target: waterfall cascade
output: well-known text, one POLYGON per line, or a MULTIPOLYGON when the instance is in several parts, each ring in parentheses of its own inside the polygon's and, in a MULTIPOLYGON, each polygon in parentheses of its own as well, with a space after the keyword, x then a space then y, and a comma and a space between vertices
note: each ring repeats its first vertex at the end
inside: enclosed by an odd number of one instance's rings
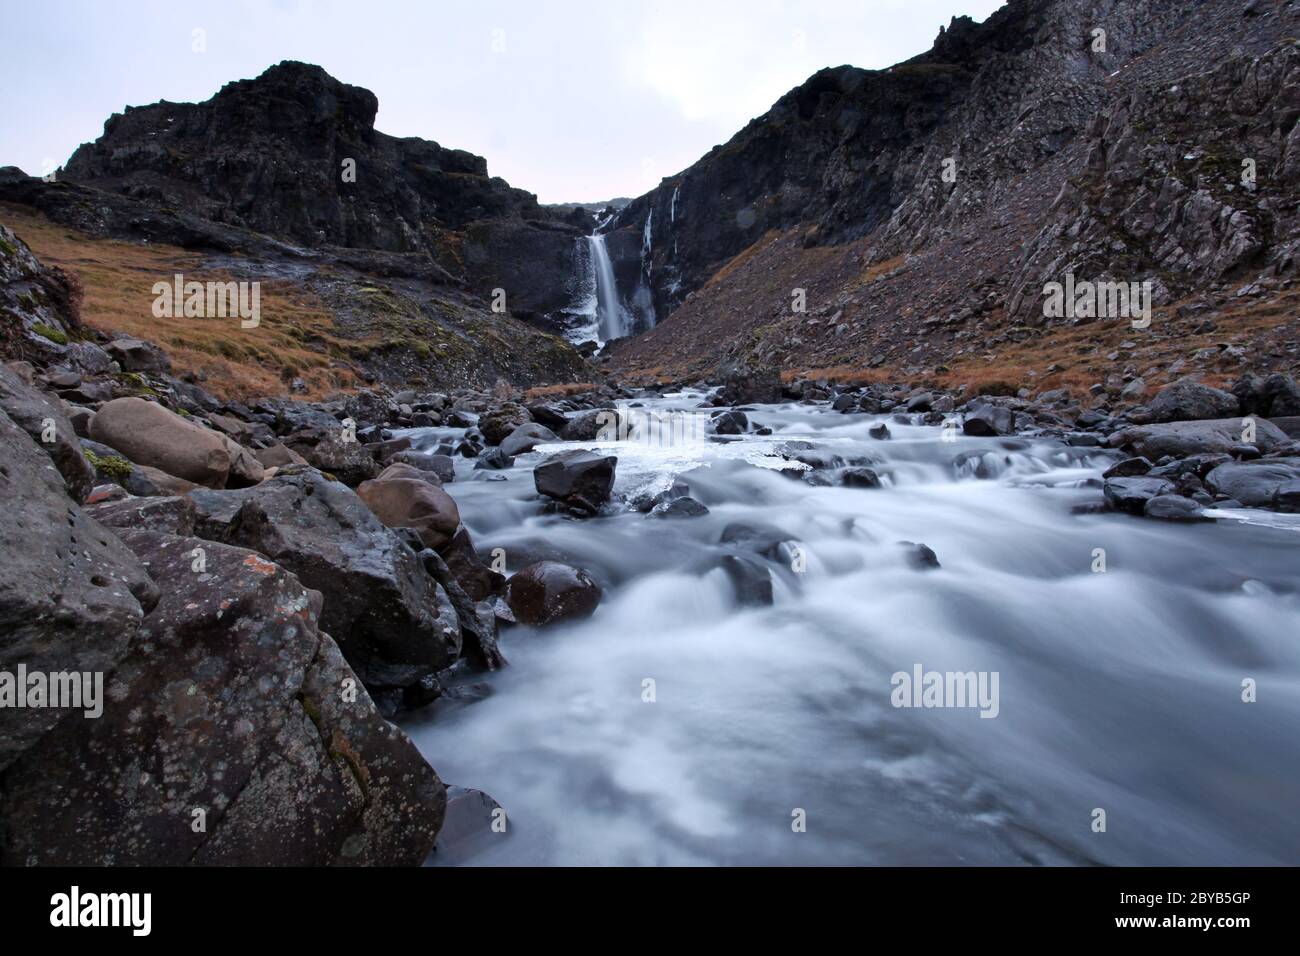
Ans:
POLYGON ((594 277, 596 331, 601 342, 631 334, 630 319, 619 298, 614 271, 607 251, 605 236, 594 232, 587 240, 594 277))

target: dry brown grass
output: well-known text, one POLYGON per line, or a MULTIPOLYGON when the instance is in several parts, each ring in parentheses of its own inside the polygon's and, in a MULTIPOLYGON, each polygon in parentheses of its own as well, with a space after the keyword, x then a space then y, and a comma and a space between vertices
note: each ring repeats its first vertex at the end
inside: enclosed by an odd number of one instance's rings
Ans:
POLYGON ((201 258, 180 248, 92 238, 53 222, 25 207, 0 204, 0 216, 44 263, 60 267, 78 276, 86 292, 81 315, 85 325, 103 332, 121 332, 157 343, 169 354, 176 374, 193 373, 202 378, 204 387, 220 397, 241 399, 287 393, 289 380, 299 376, 308 386, 307 398, 315 398, 357 384, 351 369, 331 367, 329 350, 345 348, 348 343, 335 337, 334 315, 317 299, 294 282, 262 280, 260 294, 261 323, 256 329, 243 329, 238 318, 156 318, 152 313, 154 282, 169 281, 176 272, 184 273, 187 281, 230 280, 234 276, 200 269, 201 258), (318 341, 317 349, 304 344, 313 338, 318 341))
POLYGON ((529 401, 542 400, 552 398, 565 397, 591 391, 598 386, 593 383, 585 382, 583 383, 564 383, 533 387, 528 389, 524 393, 525 399, 529 401))

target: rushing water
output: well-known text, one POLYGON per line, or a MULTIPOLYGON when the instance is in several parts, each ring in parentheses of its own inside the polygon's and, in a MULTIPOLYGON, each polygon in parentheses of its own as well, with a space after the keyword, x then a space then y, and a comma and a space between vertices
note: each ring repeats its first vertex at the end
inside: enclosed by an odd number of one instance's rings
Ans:
POLYGON ((597 326, 601 342, 628 335, 630 331, 628 317, 618 294, 615 276, 606 246, 606 237, 597 233, 587 237, 595 282, 597 326))
MULTIPOLYGON (((485 864, 1294 864, 1300 853, 1300 532, 1295 517, 1262 514, 1260 523, 1169 524, 1074 509, 1101 500, 1096 481, 1111 455, 1043 440, 943 439, 942 430, 811 406, 759 406, 750 418, 774 428, 770 438, 657 446, 634 440, 602 445, 619 456, 617 492, 631 495, 681 477, 711 513, 691 520, 657 520, 635 512, 581 521, 540 515, 530 470, 547 445, 493 482, 461 460, 452 492, 480 550, 505 548, 511 571, 541 557, 559 557, 590 570, 605 588, 603 604, 586 622, 503 634, 509 668, 484 678, 493 693, 473 702, 442 700, 407 725, 416 743, 445 780, 490 792, 509 812, 509 830, 470 861, 485 864), (741 547, 718 542, 733 522, 780 529, 807 559, 803 573, 792 571, 792 545, 772 552, 773 606, 738 608, 728 576, 707 567, 741 547), (976 709, 908 709, 891 706, 891 675, 926 670, 998 673, 998 716, 984 720, 976 709), (848 462, 870 458, 885 488, 816 487, 772 468, 774 450, 795 438, 848 462), (915 570, 899 541, 923 542, 937 553, 941 569, 915 570), (887 420, 892 440, 872 441, 868 426, 887 420), (1245 678, 1257 681, 1258 702, 1241 700, 1245 678), (1106 813, 1106 832, 1092 831, 1098 807, 1106 813), (806 814, 806 832, 793 832, 796 810, 806 814)), ((648 400, 653 409, 693 408, 700 395, 648 400)), ((455 432, 428 428, 409 433, 425 448, 455 432)))

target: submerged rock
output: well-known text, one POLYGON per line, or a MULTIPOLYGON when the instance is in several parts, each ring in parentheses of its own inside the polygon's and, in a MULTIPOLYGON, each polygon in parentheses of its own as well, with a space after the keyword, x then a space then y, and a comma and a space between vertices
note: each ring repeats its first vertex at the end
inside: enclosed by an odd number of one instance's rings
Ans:
POLYGON ((588 618, 594 613, 601 599, 601 589, 586 571, 554 561, 541 561, 528 566, 509 578, 506 584, 505 598, 518 623, 532 625, 546 625, 562 621, 588 618))

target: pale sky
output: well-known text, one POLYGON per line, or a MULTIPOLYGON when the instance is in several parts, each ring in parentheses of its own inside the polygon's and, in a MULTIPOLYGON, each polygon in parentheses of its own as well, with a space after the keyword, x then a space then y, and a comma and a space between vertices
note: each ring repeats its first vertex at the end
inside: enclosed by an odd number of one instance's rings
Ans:
POLYGON ((590 201, 641 194, 727 139, 787 91, 824 66, 885 67, 926 50, 954 14, 983 20, 1002 4, 997 0, 536 0, 117 0, 0 0, 5 28, 5 82, 0 85, 0 165, 15 165, 34 175, 63 163, 79 144, 97 138, 107 117, 128 105, 208 99, 227 81, 252 77, 284 58, 316 63, 344 82, 371 89, 380 99, 376 128, 393 135, 421 137, 484 155, 491 172, 549 202, 590 201), (205 30, 206 51, 194 51, 194 30, 205 30))

